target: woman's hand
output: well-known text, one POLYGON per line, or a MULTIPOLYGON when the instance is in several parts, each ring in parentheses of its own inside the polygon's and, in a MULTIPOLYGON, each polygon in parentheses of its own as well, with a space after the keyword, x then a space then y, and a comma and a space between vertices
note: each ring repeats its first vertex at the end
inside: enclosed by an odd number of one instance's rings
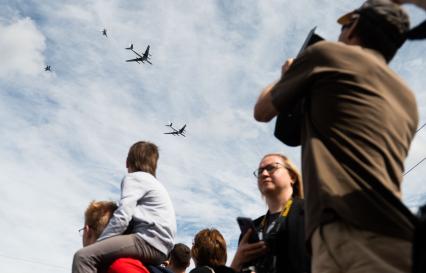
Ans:
POLYGON ((231 268, 232 268, 237 272, 241 271, 244 264, 257 258, 267 253, 267 247, 264 241, 260 241, 255 243, 249 243, 248 241, 253 231, 254 230, 250 229, 244 235, 241 240, 233 260, 231 264, 231 268))

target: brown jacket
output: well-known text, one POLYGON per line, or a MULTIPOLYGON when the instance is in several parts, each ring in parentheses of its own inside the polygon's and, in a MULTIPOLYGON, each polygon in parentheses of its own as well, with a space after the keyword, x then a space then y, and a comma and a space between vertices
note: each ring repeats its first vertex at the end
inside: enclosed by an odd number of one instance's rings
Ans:
POLYGON ((372 190, 370 182, 381 183, 398 197, 401 195, 400 186, 404 169, 403 163, 406 157, 418 123, 417 105, 413 94, 399 77, 390 69, 381 55, 374 51, 356 46, 324 41, 311 46, 293 64, 287 73, 274 87, 271 94, 275 108, 285 113, 299 102, 304 100, 301 135, 302 155, 302 170, 305 192, 307 234, 309 238, 315 228, 326 221, 325 211, 332 211, 340 218, 359 228, 390 236, 411 240, 413 229, 411 222, 378 193, 372 190))

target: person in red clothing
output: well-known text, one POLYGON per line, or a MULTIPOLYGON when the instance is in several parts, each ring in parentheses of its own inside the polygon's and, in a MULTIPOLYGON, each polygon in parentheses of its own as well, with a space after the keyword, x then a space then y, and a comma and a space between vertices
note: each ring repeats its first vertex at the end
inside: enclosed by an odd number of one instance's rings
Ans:
MULTIPOLYGON (((84 227, 79 231, 82 232, 82 237, 83 247, 94 243, 107 225, 113 213, 117 209, 117 205, 113 202, 109 201, 92 201, 89 205, 85 212, 85 223, 84 227)), ((129 258, 119 258, 113 262, 110 266, 101 272, 114 273, 149 273, 149 270, 145 267, 141 261, 135 259, 129 258)))
POLYGON ((107 273, 149 273, 149 270, 143 265, 141 261, 135 259, 129 258, 120 258, 115 261, 108 269, 107 273))

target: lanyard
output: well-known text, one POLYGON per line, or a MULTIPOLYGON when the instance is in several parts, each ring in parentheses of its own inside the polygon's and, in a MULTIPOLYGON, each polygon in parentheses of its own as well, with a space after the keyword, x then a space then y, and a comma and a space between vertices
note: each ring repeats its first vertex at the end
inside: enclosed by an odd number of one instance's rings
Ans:
POLYGON ((280 216, 276 219, 270 224, 269 223, 269 227, 266 227, 267 218, 269 214, 269 209, 268 211, 263 218, 260 224, 260 229, 262 232, 263 233, 267 233, 275 226, 277 219, 281 216, 285 218, 288 216, 293 200, 290 198, 283 206, 281 212, 280 211, 280 216))

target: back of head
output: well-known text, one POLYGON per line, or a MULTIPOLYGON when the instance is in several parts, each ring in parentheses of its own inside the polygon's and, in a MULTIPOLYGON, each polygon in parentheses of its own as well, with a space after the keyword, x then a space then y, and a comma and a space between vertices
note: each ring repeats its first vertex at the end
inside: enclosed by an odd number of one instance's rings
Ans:
POLYGON ((133 172, 137 171, 141 171, 149 173, 155 176, 156 173, 157 163, 159 156, 158 147, 154 144, 149 142, 143 141, 139 141, 131 146, 130 150, 129 150, 126 162, 127 168, 131 169, 133 172))
POLYGON ((100 236, 104 229, 107 225, 114 212, 117 208, 117 206, 114 202, 108 201, 92 201, 89 205, 85 212, 85 224, 89 226, 93 231, 96 239, 100 236))
POLYGON ((170 265, 183 271, 184 270, 190 265, 191 253, 190 248, 184 244, 180 243, 177 244, 176 243, 170 253, 170 265))
POLYGON ((197 267, 202 266, 218 266, 225 265, 227 258, 226 246, 226 242, 220 232, 216 229, 204 229, 199 232, 195 235, 193 246, 191 250, 192 256, 197 267))
POLYGON ((373 49, 381 53, 388 63, 394 56, 399 48, 402 46, 406 39, 406 33, 408 32, 410 23, 408 14, 403 9, 403 8, 389 0, 367 0, 361 7, 339 18, 338 22, 343 25, 344 25, 354 18, 358 18, 357 24, 355 28, 355 33, 360 40, 363 47, 373 49))

